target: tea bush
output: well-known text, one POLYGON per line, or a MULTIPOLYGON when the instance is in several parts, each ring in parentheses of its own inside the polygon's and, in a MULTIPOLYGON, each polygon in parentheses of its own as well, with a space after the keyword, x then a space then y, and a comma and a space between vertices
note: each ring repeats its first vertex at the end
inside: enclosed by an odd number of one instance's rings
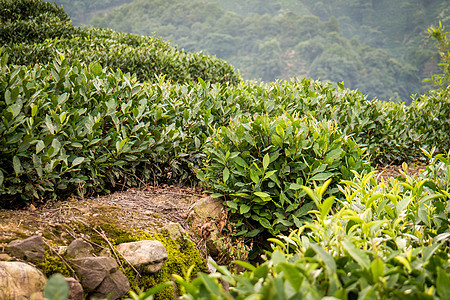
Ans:
POLYGON ((90 62, 98 61, 103 65, 115 70, 119 68, 125 73, 129 72, 137 75, 139 80, 144 81, 156 82, 158 76, 165 75, 167 79, 176 82, 196 81, 201 77, 204 81, 236 83, 240 81, 240 77, 233 67, 222 60, 199 53, 189 53, 171 46, 166 42, 156 38, 116 32, 105 29, 85 29, 72 26, 69 18, 62 8, 41 0, 0 0, 0 43, 6 45, 10 56, 10 63, 26 65, 51 63, 61 52, 71 64, 77 61, 90 62))
POLYGON ((136 80, 135 76, 131 77, 119 71, 115 73, 105 73, 99 63, 92 63, 87 66, 77 63, 71 65, 63 58, 45 67, 24 67, 7 65, 7 56, 3 55, 1 62, 0 89, 0 111, 2 118, 0 125, 0 147, 2 154, 0 162, 0 193, 16 199, 20 196, 25 199, 37 198, 44 199, 66 196, 76 193, 83 194, 173 180, 178 182, 186 170, 178 169, 176 160, 182 151, 178 145, 183 138, 173 124, 167 122, 163 107, 169 103, 162 104, 157 100, 166 99, 136 80))
POLYGON ((11 63, 25 65, 38 63, 46 64, 52 61, 59 53, 63 53, 71 63, 75 61, 81 61, 90 62, 97 61, 113 70, 120 69, 125 73, 136 74, 140 81, 156 82, 159 76, 165 75, 167 80, 180 83, 191 81, 197 81, 198 77, 205 81, 218 82, 229 82, 236 83, 240 81, 239 75, 232 66, 221 60, 199 53, 188 53, 170 46, 167 42, 151 37, 145 37, 124 33, 119 33, 106 29, 77 29, 76 33, 69 37, 49 39, 40 43, 32 44, 28 43, 12 44, 8 46, 12 54, 10 58, 11 63))
POLYGON ((69 37, 75 32, 75 28, 71 24, 69 16, 64 11, 61 7, 57 7, 55 4, 39 0, 0 0, 0 44, 21 43, 27 43, 31 44, 45 41, 47 39, 52 39, 58 37, 69 37))
MULTIPOLYGON (((313 207, 313 203, 307 200, 305 192, 301 189, 302 185, 312 186, 321 183, 330 178, 334 184, 343 179, 348 179, 353 176, 352 171, 371 170, 364 158, 363 152, 355 142, 340 132, 335 122, 329 121, 318 122, 311 116, 300 117, 285 115, 272 118, 266 116, 244 117, 232 120, 228 126, 220 127, 203 147, 208 161, 207 167, 199 172, 199 177, 219 196, 224 196, 230 212, 239 215, 236 227, 243 229, 240 233, 252 237, 265 230, 274 235, 294 227, 300 227, 304 218, 313 207)), ((330 189, 329 194, 335 194, 338 189, 330 189)))
MULTIPOLYGON (((185 290, 180 299, 245 299, 249 297, 260 299, 322 299, 327 296, 336 299, 447 299, 450 295, 450 261, 449 248, 450 232, 449 188, 444 186, 440 187, 433 179, 425 179, 409 176, 405 170, 403 180, 392 179, 388 182, 375 180, 375 172, 364 175, 356 174, 354 179, 341 182, 340 189, 343 193, 338 197, 324 197, 330 180, 316 189, 303 188, 317 205, 316 218, 289 234, 269 239, 272 244, 272 250, 267 252, 263 263, 255 266, 242 262, 236 262, 247 268, 247 272, 235 274, 223 266, 217 266, 217 272, 210 275, 200 273, 197 278, 174 276, 176 282, 185 290), (336 207, 331 206, 336 200, 342 205, 336 207), (229 286, 226 290, 223 283, 229 286)), ((438 161, 443 163, 442 170, 450 170, 450 154, 432 157, 432 163, 425 169, 434 170, 438 161)))

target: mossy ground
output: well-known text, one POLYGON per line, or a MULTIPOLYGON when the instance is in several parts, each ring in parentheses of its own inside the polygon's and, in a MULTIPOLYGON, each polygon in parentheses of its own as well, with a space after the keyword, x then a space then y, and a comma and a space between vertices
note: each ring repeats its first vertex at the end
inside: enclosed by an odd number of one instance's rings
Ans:
MULTIPOLYGON (((165 230, 157 233, 139 232, 130 232, 116 227, 110 224, 104 224, 100 226, 111 244, 115 246, 121 243, 131 242, 143 240, 159 240, 164 246, 168 253, 168 258, 162 269, 155 274, 151 275, 144 275, 140 278, 133 269, 127 264, 125 260, 121 259, 121 262, 125 270, 125 274, 130 282, 131 290, 146 290, 159 284, 172 280, 172 274, 177 274, 183 277, 187 270, 194 264, 193 274, 206 271, 206 261, 203 259, 191 240, 187 237, 177 239, 173 240, 165 230)), ((178 292, 171 286, 158 293, 154 299, 173 299, 178 292)), ((107 243, 103 238, 99 237, 94 241, 103 246, 108 247, 107 243)))
MULTIPOLYGON (((113 225, 104 223, 96 226, 95 230, 103 232, 110 244, 115 246, 121 243, 131 242, 143 240, 158 240, 163 244, 168 253, 168 258, 162 269, 155 274, 149 275, 143 273, 141 278, 124 259, 120 258, 120 263, 124 269, 132 290, 137 291, 141 290, 144 291, 162 283, 172 281, 172 274, 177 274, 183 277, 187 270, 194 265, 193 274, 206 271, 206 262, 195 247, 193 242, 187 237, 180 238, 174 241, 167 232, 163 231, 156 233, 151 233, 140 231, 128 231, 118 228, 113 225)), ((64 262, 55 254, 52 246, 53 250, 47 249, 46 254, 45 261, 36 265, 48 277, 56 273, 60 273, 68 277, 74 276, 67 265, 68 261, 64 262)), ((71 228, 75 231, 85 236, 89 236, 95 250, 98 252, 103 248, 110 248, 108 242, 91 228, 85 224, 79 223, 72 223, 71 228)), ((155 295, 155 299, 173 299, 178 295, 178 291, 175 285, 171 285, 155 295)))
MULTIPOLYGON (((124 260, 120 259, 133 291, 146 290, 158 284, 172 280, 172 274, 177 274, 182 277, 190 267, 194 265, 192 276, 201 271, 206 271, 206 262, 187 235, 174 241, 168 232, 162 229, 168 223, 179 223, 190 235, 188 223, 183 216, 187 215, 189 208, 201 195, 195 193, 189 189, 181 187, 164 187, 164 189, 159 188, 138 190, 136 189, 88 199, 70 199, 66 201, 57 202, 52 206, 35 208, 27 210, 0 210, 0 246, 6 246, 9 241, 16 239, 22 239, 35 235, 42 235, 47 244, 45 261, 37 265, 48 277, 55 273, 60 273, 66 276, 74 277, 69 260, 64 258, 64 254, 59 254, 64 261, 56 253, 63 253, 60 246, 67 246, 76 238, 81 238, 90 242, 97 256, 104 249, 110 249, 110 245, 115 246, 121 243, 148 239, 153 240, 159 240, 165 247, 168 253, 168 258, 161 270, 155 274, 138 277, 135 272, 124 260)), ((157 294, 155 299, 173 299, 178 292, 177 285, 172 285, 157 294)), ((114 254, 110 255, 115 258, 114 254)))

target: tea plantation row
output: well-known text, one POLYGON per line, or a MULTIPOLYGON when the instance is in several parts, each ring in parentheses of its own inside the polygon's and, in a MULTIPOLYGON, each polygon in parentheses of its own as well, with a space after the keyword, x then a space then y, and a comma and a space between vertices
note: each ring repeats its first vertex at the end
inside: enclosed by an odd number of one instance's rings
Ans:
MULTIPOLYGON (((368 170, 366 159, 380 163, 392 163, 422 157, 421 148, 437 147, 439 153, 449 148, 450 121, 447 117, 449 113, 449 89, 439 89, 417 99, 410 107, 400 104, 366 100, 361 93, 306 79, 266 84, 243 82, 237 85, 205 82, 201 80, 182 84, 167 83, 162 76, 156 84, 138 81, 135 75, 124 74, 119 70, 112 72, 95 62, 87 65, 76 61, 71 63, 62 56, 48 65, 18 66, 8 64, 7 53, 3 53, 1 62, 0 89, 0 105, 2 120, 0 127, 0 146, 2 153, 0 165, 0 193, 11 201, 54 198, 76 194, 89 194, 134 186, 166 182, 196 184, 196 172, 204 183, 230 200, 233 193, 237 203, 228 202, 232 208, 247 212, 249 208, 240 204, 256 198, 263 203, 283 201, 283 215, 293 201, 303 201, 305 195, 299 189, 300 185, 320 184, 330 177, 334 182, 351 177, 351 170, 368 170), (360 147, 366 148, 366 157, 360 147)), ((263 214, 262 217, 271 222, 281 218, 263 214)), ((288 219, 284 226, 290 225, 295 219, 288 219)), ((257 220, 262 225, 267 225, 265 219, 257 220)))
POLYGON ((305 78, 266 84, 240 81, 233 68, 222 61, 199 54, 184 53, 159 40, 103 30, 73 28, 60 10, 53 10, 36 0, 0 0, 0 4, 10 5, 8 11, 1 10, 0 35, 5 46, 0 52, 0 207, 18 206, 37 200, 45 201, 77 195, 89 195, 151 184, 167 183, 202 184, 224 200, 229 209, 236 236, 264 238, 271 237, 272 250, 265 253, 265 262, 257 266, 239 263, 250 270, 237 276, 222 266, 214 275, 200 274, 193 280, 175 275, 182 297, 188 299, 232 298, 287 299, 334 297, 340 299, 389 299, 393 298, 448 299, 450 295, 449 235, 450 143, 450 88, 434 89, 414 100, 411 105, 368 100, 359 92, 305 78), (373 165, 415 161, 425 156, 430 163, 421 178, 406 177, 403 181, 377 182, 371 172, 373 165), (218 280, 229 283, 231 289, 225 290, 218 280), (46 30, 42 29, 45 24, 53 24, 46 30))
POLYGON ((223 266, 217 266, 217 272, 209 275, 201 273, 194 277, 174 275, 174 281, 178 283, 183 294, 180 299, 428 299, 450 299, 450 258, 449 254, 450 222, 449 190, 450 186, 450 154, 433 156, 429 153, 430 163, 419 177, 411 177, 404 171, 405 180, 377 181, 374 173, 356 175, 354 179, 342 182, 340 188, 342 195, 338 198, 324 196, 330 181, 314 189, 302 187, 318 208, 312 212, 316 218, 288 234, 269 239, 271 250, 265 253, 263 263, 254 266, 244 262, 235 262, 248 270, 238 274, 223 266), (333 202, 340 202, 334 207, 333 202))
POLYGON ((140 81, 156 81, 158 77, 164 75, 169 80, 175 82, 196 81, 199 77, 206 81, 217 82, 236 82, 241 81, 239 75, 232 66, 222 60, 199 53, 191 53, 176 49, 167 42, 153 37, 146 37, 97 28, 85 29, 72 26, 70 19, 61 7, 57 7, 53 4, 42 0, 0 0, 0 45, 5 45, 9 52, 11 63, 25 65, 50 63, 60 54, 64 54, 70 62, 80 61, 89 62, 97 61, 114 69, 120 68, 124 72, 129 72, 137 75, 140 81))

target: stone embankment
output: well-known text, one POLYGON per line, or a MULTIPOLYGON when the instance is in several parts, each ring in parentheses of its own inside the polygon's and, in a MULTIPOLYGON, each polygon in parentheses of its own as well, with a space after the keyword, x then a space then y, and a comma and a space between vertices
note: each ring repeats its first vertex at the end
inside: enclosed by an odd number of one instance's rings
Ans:
MULTIPOLYGON (((121 233, 125 232, 129 222, 122 226, 118 220, 127 220, 123 215, 134 216, 150 215, 140 210, 134 211, 138 205, 129 208, 106 205, 107 199, 99 200, 98 198, 87 205, 74 206, 72 202, 69 209, 82 212, 76 215, 60 212, 68 219, 63 222, 55 222, 55 218, 49 218, 45 224, 43 217, 49 210, 33 210, 28 213, 34 216, 28 219, 23 211, 18 212, 19 218, 14 217, 15 211, 2 212, 11 215, 9 222, 20 226, 11 226, 7 224, 8 218, 0 213, 0 295, 0 299, 44 299, 43 291, 47 281, 47 277, 58 270, 57 266, 48 265, 50 261, 58 261, 58 265, 70 270, 73 276, 65 277, 70 289, 69 299, 99 298, 118 299, 126 295, 135 284, 126 273, 124 266, 130 268, 140 277, 157 276, 170 257, 170 253, 187 250, 175 242, 176 251, 168 249, 158 239, 141 239, 131 242, 116 243, 120 236, 115 236, 106 230, 118 227, 121 233), (100 245, 91 238, 95 234, 100 235, 108 246, 100 245), (69 224, 70 230, 61 230, 68 227, 69 224), (10 239, 19 236, 23 238, 10 239), (111 211, 116 215, 112 216, 111 211)), ((209 255, 219 255, 216 242, 220 235, 221 225, 217 222, 224 213, 224 209, 220 200, 209 197, 184 197, 180 194, 178 199, 171 198, 162 200, 155 197, 152 207, 146 205, 145 210, 152 210, 151 220, 146 219, 141 222, 134 221, 128 231, 130 235, 148 233, 157 237, 163 235, 172 241, 188 241, 201 259, 200 263, 207 272, 207 261, 212 259, 209 255), (167 214, 166 210, 169 205, 180 209, 167 214), (173 204, 178 201, 178 205, 173 204)), ((133 198, 139 193, 134 190, 133 198)), ((61 205, 58 209, 65 210, 61 205)))

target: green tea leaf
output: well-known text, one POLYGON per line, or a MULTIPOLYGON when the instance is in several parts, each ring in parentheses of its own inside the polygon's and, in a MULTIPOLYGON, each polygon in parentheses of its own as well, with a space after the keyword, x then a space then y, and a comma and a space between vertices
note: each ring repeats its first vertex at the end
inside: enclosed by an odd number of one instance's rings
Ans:
POLYGON ((315 244, 310 244, 310 246, 324 262, 327 268, 327 272, 331 277, 331 275, 336 273, 336 264, 332 256, 326 251, 321 247, 315 244))
POLYGON ((437 274, 436 287, 438 295, 443 299, 450 299, 450 277, 446 272, 446 271, 439 267, 437 269, 437 274))
POLYGON ((283 128, 278 124, 276 126, 276 131, 279 136, 284 139, 285 135, 285 132, 283 128))
POLYGON ((44 141, 40 140, 38 140, 36 144, 36 154, 40 153, 45 147, 44 141))
POLYGON ((424 249, 422 253, 423 261, 426 262, 432 257, 434 253, 442 244, 443 243, 435 243, 433 244, 428 246, 424 249))
POLYGON ((250 177, 252 181, 256 184, 260 183, 259 182, 259 177, 257 171, 253 169, 250 169, 250 177))
POLYGON ((205 286, 212 295, 217 295, 217 296, 221 294, 221 290, 219 285, 215 280, 204 273, 200 272, 199 271, 199 275, 203 282, 205 286))
POLYGON ((377 258, 372 261, 370 265, 370 268, 372 275, 373 280, 376 282, 380 281, 380 278, 384 276, 385 272, 385 265, 382 259, 381 258, 377 258))
POLYGON ((318 180, 323 181, 328 179, 334 175, 335 174, 328 172, 324 172, 326 173, 319 173, 313 176, 310 180, 318 180))
POLYGON ((254 192, 254 196, 255 194, 256 196, 261 198, 264 199, 270 198, 270 195, 264 192, 254 192))
POLYGON ((240 212, 240 214, 244 214, 250 211, 250 207, 248 205, 242 204, 241 205, 239 210, 240 212))
POLYGON ((283 147, 283 141, 281 137, 277 135, 273 134, 272 137, 272 143, 277 146, 281 148, 283 147))
POLYGON ((43 175, 42 161, 41 160, 39 156, 33 153, 32 160, 33 158, 33 163, 39 177, 41 178, 43 175))
POLYGON ((279 267, 283 270, 284 275, 291 285, 293 289, 297 292, 298 292, 302 285, 304 278, 303 274, 297 269, 294 265, 286 263, 282 263, 279 267))
POLYGON ((259 222, 263 227, 268 229, 272 229, 272 226, 269 221, 265 218, 261 218, 260 217, 259 222))
POLYGON ((319 208, 321 217, 323 219, 327 216, 330 211, 333 204, 335 198, 333 197, 327 197, 329 198, 325 199, 321 205, 320 210, 319 208))
POLYGON ((247 269, 252 272, 256 270, 256 267, 252 265, 249 263, 242 261, 234 261, 232 262, 243 267, 247 269))
POLYGON ((259 234, 260 232, 261 234, 261 230, 262 229, 259 228, 255 229, 247 233, 247 237, 253 237, 259 234))
POLYGON ((413 199, 410 197, 406 197, 397 203, 396 208, 397 215, 400 215, 407 207, 411 201, 413 199))
POLYGON ((270 163, 270 157, 268 153, 266 153, 263 159, 263 169, 266 170, 267 170, 268 167, 270 163))
POLYGON ((236 164, 242 167, 247 168, 249 167, 246 161, 239 156, 238 156, 233 159, 233 160, 236 164))
POLYGON ((13 159, 13 167, 17 178, 17 176, 20 176, 18 175, 22 173, 22 166, 20 160, 17 156, 14 156, 13 159))
POLYGON ((98 61, 96 62, 91 62, 89 65, 89 69, 94 76, 98 76, 103 73, 102 67, 100 63, 98 61))
POLYGON ((230 172, 228 168, 225 168, 223 171, 223 181, 225 184, 228 180, 230 176, 230 172))
POLYGON ((409 262, 405 257, 397 255, 394 259, 401 263, 404 267, 405 266, 408 271, 409 272, 413 271, 412 270, 411 266, 409 262))
POLYGON ((72 163, 72 167, 74 167, 80 164, 84 161, 84 157, 78 157, 74 159, 72 163))
POLYGON ((47 282, 44 289, 44 295, 45 299, 52 300, 64 300, 68 299, 69 295, 69 285, 62 275, 58 273, 53 275, 52 275, 47 282))
POLYGON ((227 206, 229 207, 237 210, 238 208, 238 204, 236 202, 230 201, 226 201, 227 206))
POLYGON ((370 260, 368 256, 363 250, 356 248, 356 246, 348 240, 347 239, 342 242, 343 247, 358 264, 365 269, 369 269, 370 267, 370 260))
POLYGON ((302 185, 295 183, 291 183, 289 187, 289 189, 294 190, 298 190, 302 188, 302 185))

